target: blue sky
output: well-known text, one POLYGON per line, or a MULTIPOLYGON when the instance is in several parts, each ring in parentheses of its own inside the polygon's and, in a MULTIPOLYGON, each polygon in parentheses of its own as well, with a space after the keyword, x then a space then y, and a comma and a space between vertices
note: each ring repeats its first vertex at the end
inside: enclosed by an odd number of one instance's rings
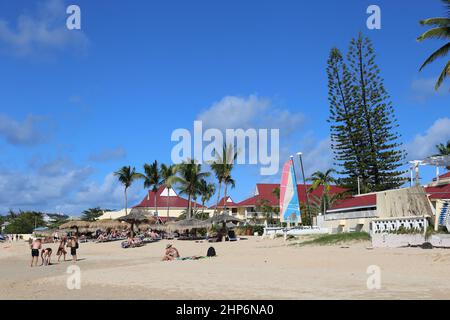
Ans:
MULTIPOLYGON (((423 0, 373 1, 352 0, 342 1, 180 1, 74 1, 52 0, 31 2, 24 0, 11 1, 1 0, 0 5, 0 87, 0 213, 10 208, 36 209, 77 214, 83 209, 94 206, 117 208, 122 206, 122 190, 110 173, 125 164, 141 169, 143 163, 155 160, 168 163, 174 143, 170 141, 172 131, 178 128, 192 129, 194 120, 201 118, 205 121, 221 119, 236 126, 281 126, 282 157, 300 150, 304 152, 307 173, 328 168, 332 165, 329 143, 326 62, 330 50, 334 45, 346 52, 350 40, 361 31, 372 39, 386 87, 392 98, 400 127, 401 139, 411 158, 420 158, 434 152, 434 144, 450 139, 449 83, 439 92, 433 91, 433 83, 444 64, 441 59, 419 74, 418 68, 427 55, 440 46, 441 42, 416 43, 416 37, 427 29, 418 24, 419 19, 442 15, 444 11, 440 1, 423 0), (66 8, 71 3, 81 7, 81 31, 65 29, 66 8), (380 5, 382 15, 382 30, 368 30, 366 8, 371 4, 380 5), (247 110, 246 116, 227 113, 230 101, 247 110)), ((242 166, 235 169, 236 189, 229 191, 236 202, 251 194, 256 182, 278 181, 279 176, 261 177, 256 167, 242 166)), ((136 203, 146 193, 139 182, 132 189, 130 203, 136 203)), ((422 168, 423 180, 432 179, 434 168, 422 168)))

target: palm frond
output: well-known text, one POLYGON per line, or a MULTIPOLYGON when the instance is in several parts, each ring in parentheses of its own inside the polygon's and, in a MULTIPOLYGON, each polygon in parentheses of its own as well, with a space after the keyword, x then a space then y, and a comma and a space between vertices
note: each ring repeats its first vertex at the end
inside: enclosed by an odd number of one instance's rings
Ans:
POLYGON ((450 77, 450 62, 449 60, 446 66, 445 66, 438 79, 435 86, 435 89, 438 90, 444 81, 449 75, 450 77))
POLYGON ((428 18, 430 19, 425 19, 420 21, 420 24, 424 26, 435 26, 446 27, 450 25, 450 19, 448 18, 428 18))
POLYGON ((445 45, 437 50, 431 55, 430 55, 422 65, 419 70, 421 71, 424 67, 431 63, 438 58, 441 57, 445 56, 450 50, 450 42, 445 45))
POLYGON ((446 26, 448 27, 440 27, 431 29, 425 32, 416 39, 420 42, 426 39, 450 39, 450 26, 446 26))

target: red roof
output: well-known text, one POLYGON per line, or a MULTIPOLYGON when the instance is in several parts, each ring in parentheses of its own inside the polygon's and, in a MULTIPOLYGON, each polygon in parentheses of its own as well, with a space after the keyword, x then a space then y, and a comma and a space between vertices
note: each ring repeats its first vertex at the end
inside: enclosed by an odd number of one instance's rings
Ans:
MULTIPOLYGON (((232 199, 230 196, 227 196, 226 206, 229 208, 232 207, 236 207, 237 205, 232 199)), ((225 198, 223 197, 218 203, 218 208, 220 208, 224 207, 225 203, 225 198)), ((214 209, 216 206, 216 204, 213 204, 210 208, 210 209, 214 209)))
POLYGON ((426 193, 428 194, 430 199, 450 199, 450 184, 443 184, 445 185, 434 186, 425 188, 426 193))
MULTIPOLYGON (((263 199, 267 200, 271 206, 279 206, 279 201, 276 195, 273 194, 273 190, 281 185, 277 184, 257 184, 257 190, 258 194, 254 196, 244 200, 236 204, 238 206, 255 206, 263 199)), ((299 198, 300 203, 306 203, 306 190, 312 186, 309 184, 298 184, 297 187, 299 198)), ((320 186, 310 194, 310 200, 314 198, 313 196, 320 197, 323 191, 324 186, 320 186)), ((346 191, 346 189, 341 187, 335 186, 330 186, 330 194, 342 193, 346 191)))
POLYGON ((355 196, 337 201, 336 202, 332 207, 331 210, 342 209, 361 207, 376 206, 376 194, 366 194, 368 195, 363 195, 355 196))
MULTIPOLYGON (((165 187, 161 186, 158 190, 156 194, 156 202, 159 209, 165 208, 168 206, 171 208, 187 208, 189 201, 177 195, 173 196, 163 196, 160 194, 164 191, 165 187)), ((134 207, 140 207, 155 208, 155 196, 153 192, 149 190, 147 196, 137 205, 134 207)), ((202 208, 201 204, 197 204, 197 208, 202 208)), ((191 201, 192 208, 196 202, 191 201)))
POLYGON ((449 179, 450 177, 450 171, 444 174, 439 176, 439 179, 449 179))

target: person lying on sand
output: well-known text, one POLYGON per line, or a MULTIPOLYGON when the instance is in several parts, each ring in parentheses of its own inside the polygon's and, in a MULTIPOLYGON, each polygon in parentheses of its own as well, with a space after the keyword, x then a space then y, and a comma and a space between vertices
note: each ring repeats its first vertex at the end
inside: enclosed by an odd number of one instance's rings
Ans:
POLYGON ((31 267, 33 267, 33 262, 36 267, 39 257, 39 250, 41 249, 42 245, 41 239, 38 238, 33 240, 30 246, 32 258, 31 261, 31 267))
POLYGON ((170 244, 167 244, 166 247, 166 251, 164 256, 162 259, 162 261, 170 261, 180 257, 180 255, 177 249, 170 244))
POLYGON ((46 266, 51 264, 51 259, 52 249, 50 248, 45 248, 47 249, 43 249, 41 253, 41 257, 42 261, 41 266, 44 265, 46 266))

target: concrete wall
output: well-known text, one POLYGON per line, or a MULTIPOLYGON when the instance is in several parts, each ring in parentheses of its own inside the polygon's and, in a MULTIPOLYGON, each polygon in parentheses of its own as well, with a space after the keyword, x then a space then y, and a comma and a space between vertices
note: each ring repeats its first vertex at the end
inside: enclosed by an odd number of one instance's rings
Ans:
POLYGON ((403 217, 408 216, 421 216, 425 215, 432 216, 433 214, 430 203, 427 197, 423 187, 419 186, 414 187, 392 190, 377 193, 377 198, 376 202, 377 206, 377 211, 379 218, 403 217))
POLYGON ((330 220, 325 220, 325 216, 321 215, 322 216, 317 216, 317 225, 322 228, 328 228, 330 231, 330 233, 353 232, 353 231, 370 232, 370 223, 374 218, 356 218, 352 219, 330 220))

